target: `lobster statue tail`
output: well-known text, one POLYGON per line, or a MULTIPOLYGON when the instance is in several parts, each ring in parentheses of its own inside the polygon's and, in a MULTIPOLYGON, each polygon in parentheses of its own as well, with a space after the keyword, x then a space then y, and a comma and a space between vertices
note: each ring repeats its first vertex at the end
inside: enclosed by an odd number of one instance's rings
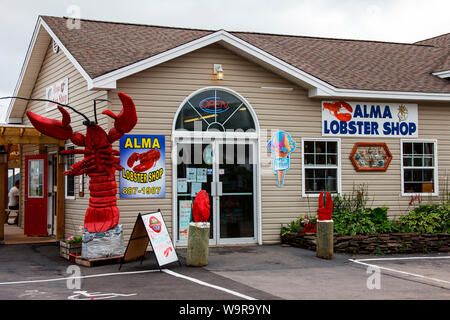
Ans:
POLYGON ((54 138, 58 139, 65 140, 69 139, 72 135, 72 129, 70 125, 71 119, 69 113, 65 109, 58 105, 58 108, 62 115, 62 120, 58 120, 50 119, 40 116, 28 110, 26 113, 30 121, 35 128, 41 133, 54 138))

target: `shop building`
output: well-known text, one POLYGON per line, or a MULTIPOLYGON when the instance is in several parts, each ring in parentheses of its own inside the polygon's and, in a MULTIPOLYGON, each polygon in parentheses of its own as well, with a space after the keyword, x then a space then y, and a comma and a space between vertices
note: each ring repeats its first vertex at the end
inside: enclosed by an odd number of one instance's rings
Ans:
MULTIPOLYGON (((367 184, 371 206, 388 206, 390 215, 407 214, 410 202, 419 196, 425 201, 438 202, 446 198, 450 165, 450 33, 412 44, 305 37, 239 32, 197 30, 84 20, 74 22, 65 18, 41 16, 38 20, 14 95, 28 98, 47 98, 53 90, 60 91, 63 101, 93 119, 95 98, 99 124, 107 131, 113 126, 113 120, 100 113, 106 109, 118 114, 123 107, 116 93, 125 92, 135 101, 139 121, 130 134, 164 137, 164 196, 148 198, 117 197, 121 223, 124 227, 124 237, 128 239, 138 213, 160 209, 176 245, 186 245, 182 226, 186 221, 186 206, 192 198, 192 188, 205 188, 212 197, 211 244, 276 243, 280 241, 280 226, 308 212, 315 214, 318 193, 326 188, 333 193, 351 193, 356 185, 367 184), (290 144, 288 167, 280 179, 274 171, 274 155, 267 146, 281 130, 290 144)), ((58 237, 80 234, 89 198, 87 177, 64 177, 64 210, 51 209, 54 222, 62 230, 58 237)), ((55 105, 37 101, 29 102, 17 99, 12 101, 8 111, 8 123, 24 126, 31 125, 25 114, 27 110, 52 119, 62 118, 55 105)), ((30 180, 26 175, 27 156, 41 154, 67 167, 82 158, 78 156, 57 157, 58 145, 54 144, 25 144, 21 150, 21 180, 23 186, 30 180)), ((82 116, 71 112, 71 124, 74 131, 85 133, 82 116)), ((22 187, 22 215, 27 217, 24 191, 22 187)), ((65 148, 76 147, 67 141, 65 148)))

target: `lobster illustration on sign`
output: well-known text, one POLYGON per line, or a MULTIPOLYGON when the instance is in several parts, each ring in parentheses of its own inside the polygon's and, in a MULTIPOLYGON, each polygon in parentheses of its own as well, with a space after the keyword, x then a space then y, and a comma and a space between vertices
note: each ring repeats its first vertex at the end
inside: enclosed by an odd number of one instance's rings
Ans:
POLYGON ((103 232, 116 226, 119 221, 119 211, 116 204, 117 185, 115 179, 115 170, 122 170, 118 156, 120 152, 112 149, 112 144, 134 128, 137 122, 136 108, 131 98, 126 94, 119 92, 118 94, 123 106, 121 112, 117 115, 108 110, 103 111, 104 114, 114 119, 114 127, 107 133, 98 125, 97 120, 94 100, 95 122, 90 121, 86 116, 70 107, 70 108, 83 116, 87 120, 82 123, 87 126, 86 135, 73 131, 70 125, 71 119, 69 113, 59 104, 58 108, 62 115, 62 120, 56 120, 45 118, 27 110, 27 115, 34 127, 43 134, 58 139, 65 140, 70 139, 75 145, 85 147, 83 150, 76 149, 62 150, 59 154, 83 154, 84 158, 75 164, 63 174, 74 176, 86 174, 90 177, 89 189, 90 193, 89 205, 85 214, 84 227, 90 232, 103 232))
POLYGON ((160 151, 157 149, 150 149, 149 151, 141 153, 134 152, 129 158, 127 162, 127 165, 135 172, 144 172, 155 166, 160 157, 160 151), (141 163, 135 166, 134 165, 138 160, 141 163))
POLYGON ((332 114, 340 121, 344 121, 346 122, 351 120, 352 118, 352 114, 353 110, 351 106, 346 102, 340 101, 341 102, 330 103, 324 102, 323 105, 323 110, 327 109, 332 114), (351 113, 344 112, 347 111, 351 113))

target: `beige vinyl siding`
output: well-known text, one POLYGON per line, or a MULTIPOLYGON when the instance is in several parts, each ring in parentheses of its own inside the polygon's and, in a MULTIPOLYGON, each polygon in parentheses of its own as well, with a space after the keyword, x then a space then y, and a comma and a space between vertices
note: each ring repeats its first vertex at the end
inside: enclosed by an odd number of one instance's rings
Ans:
MULTIPOLYGON (((138 213, 161 209, 170 232, 173 220, 172 203, 172 127, 175 114, 183 100, 193 92, 208 86, 220 86, 230 88, 244 97, 251 105, 257 116, 261 129, 260 146, 261 203, 262 239, 265 244, 280 242, 280 226, 289 222, 308 212, 315 215, 317 207, 317 197, 302 197, 302 138, 321 138, 321 101, 309 99, 307 90, 298 86, 252 62, 241 57, 219 45, 215 44, 122 79, 117 82, 117 89, 108 91, 109 107, 116 114, 123 108, 116 92, 122 91, 131 96, 136 104, 138 116, 138 123, 131 133, 165 135, 166 151, 166 197, 158 199, 118 199, 118 206, 121 213, 120 223, 124 225, 124 240, 128 241, 138 213), (286 175, 284 186, 278 189, 272 169, 272 156, 266 146, 273 133, 278 130, 288 131, 296 142, 297 148, 291 155, 290 169, 286 175), (221 63, 224 70, 224 80, 216 81, 212 72, 214 63, 221 63), (260 87, 293 88, 292 92, 266 89, 260 87)), ((391 215, 407 214, 410 197, 401 197, 401 176, 400 139, 341 138, 341 159, 342 193, 351 193, 354 185, 367 183, 371 206, 389 205, 391 215), (386 142, 393 156, 389 169, 385 172, 364 173, 355 171, 349 157, 355 142, 386 142)), ((64 77, 69 76, 69 104, 80 109, 93 119, 93 98, 106 98, 106 91, 87 91, 86 82, 61 52, 56 55, 49 49, 33 93, 33 97, 43 97, 47 86, 64 77)), ((450 122, 450 104, 419 103, 419 139, 438 139, 439 187, 441 196, 444 189, 442 185, 450 168, 450 140, 447 133, 450 122)), ((76 179, 76 200, 66 200, 66 235, 78 234, 78 228, 82 226, 89 197, 87 178, 84 198, 78 198, 78 179, 76 179)), ((86 132, 80 117, 71 112, 74 131, 86 132)), ((112 127, 114 121, 100 114, 104 104, 100 104, 98 114, 101 125, 112 127)), ((40 114, 45 114, 44 103, 31 103, 30 108, 40 114)), ((59 111, 51 111, 47 116, 60 119, 59 111)), ((439 201, 442 197, 424 197, 422 201, 439 201)), ((120 148, 117 141, 113 148, 120 148)), ((116 179, 119 186, 119 172, 116 179)))
MULTIPOLYGON (((113 110, 118 113, 120 105, 115 93, 122 91, 130 95, 136 103, 139 120, 132 134, 162 134, 166 136, 166 195, 165 199, 139 200, 119 200, 119 208, 121 212, 121 221, 125 226, 126 235, 130 232, 138 211, 149 211, 161 208, 168 227, 172 228, 172 194, 171 131, 175 113, 184 99, 194 91, 209 86, 222 86, 232 89, 246 98, 255 111, 259 121, 261 132, 260 147, 261 177, 262 238, 264 243, 276 243, 280 241, 280 225, 288 223, 302 214, 308 213, 315 214, 317 207, 317 197, 302 197, 302 142, 302 138, 321 138, 321 101, 309 99, 306 90, 247 60, 218 45, 212 45, 118 81, 117 89, 108 96, 113 102, 113 110), (276 130, 288 131, 297 144, 297 149, 291 155, 291 165, 282 188, 277 188, 275 177, 272 171, 272 157, 266 146, 268 141, 276 130), (215 81, 212 71, 213 63, 221 63, 224 70, 224 81, 215 81), (280 91, 260 88, 263 87, 293 88, 293 91, 280 91)), ((406 214, 410 197, 401 197, 400 146, 400 139, 341 138, 342 193, 351 193, 354 185, 366 183, 368 187, 369 204, 373 206, 389 205, 391 215, 406 214), (361 173, 355 171, 349 157, 354 143, 363 141, 386 141, 394 157, 387 172, 361 173)), ((444 133, 450 121, 450 109, 448 104, 439 106, 419 105, 419 138, 437 138, 439 154, 439 182, 441 183, 450 159, 448 150, 449 140, 444 133), (448 120, 437 126, 436 121, 443 118, 448 120)), ((439 197, 431 197, 430 201, 439 201, 439 197)), ((422 201, 428 201, 426 196, 422 201)))
MULTIPOLYGON (((107 95, 105 91, 88 91, 86 81, 67 58, 61 50, 57 53, 53 52, 51 43, 50 43, 44 60, 32 93, 30 98, 46 98, 46 88, 56 82, 67 77, 69 87, 68 92, 69 96, 69 100, 68 104, 86 115, 89 119, 94 120, 93 99, 106 99, 107 95)), ((82 228, 84 223, 84 215, 88 205, 89 194, 88 183, 89 178, 85 177, 85 193, 84 197, 78 197, 78 176, 75 179, 75 200, 65 200, 65 237, 73 235, 81 235, 82 228)), ((43 116, 53 119, 61 120, 61 113, 56 109, 46 112, 46 102, 30 102, 27 107, 28 110, 43 116)), ((85 119, 71 110, 67 109, 71 117, 71 126, 74 132, 86 133, 86 128, 82 123, 85 119)), ((107 128, 107 118, 100 113, 106 109, 107 105, 104 101, 97 104, 97 114, 100 126, 107 128)), ((25 145, 23 155, 37 154, 38 146, 25 145)), ((23 116, 23 124, 31 124, 27 116, 23 116)), ((46 149, 50 152, 56 150, 56 146, 50 146, 46 149)), ((82 159, 83 155, 76 155, 75 160, 78 161, 82 159)), ((25 170, 23 165, 21 171, 24 178, 25 170)), ((81 150, 85 147, 74 147, 81 150)), ((72 143, 68 139, 67 144, 72 143)))

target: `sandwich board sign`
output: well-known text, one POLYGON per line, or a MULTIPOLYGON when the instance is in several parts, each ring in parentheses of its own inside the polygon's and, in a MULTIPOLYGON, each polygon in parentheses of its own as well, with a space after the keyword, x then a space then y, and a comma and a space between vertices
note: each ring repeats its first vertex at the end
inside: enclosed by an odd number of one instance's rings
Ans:
POLYGON ((165 224, 161 213, 159 210, 156 212, 147 213, 143 214, 139 213, 125 253, 120 266, 125 262, 133 261, 141 258, 141 263, 143 261, 148 244, 150 242, 160 268, 165 265, 178 261, 179 262, 173 243, 165 224))

